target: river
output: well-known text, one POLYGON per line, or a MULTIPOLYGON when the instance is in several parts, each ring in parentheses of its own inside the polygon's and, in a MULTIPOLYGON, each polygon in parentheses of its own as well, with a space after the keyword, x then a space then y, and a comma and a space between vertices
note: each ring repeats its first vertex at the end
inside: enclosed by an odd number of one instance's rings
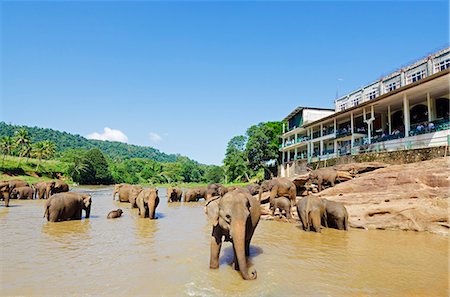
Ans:
POLYGON ((158 220, 140 219, 137 214, 137 209, 130 210, 128 204, 112 200, 112 187, 76 188, 93 195, 93 205, 90 219, 49 224, 43 217, 43 200, 24 201, 12 200, 10 209, 0 206, 1 257, 1 296, 8 296, 101 296, 276 296, 449 296, 449 242, 447 237, 424 233, 392 231, 369 231, 352 229, 348 232, 327 229, 321 234, 302 232, 296 224, 271 221, 260 221, 252 242, 250 263, 259 272, 256 281, 244 281, 238 272, 232 269, 233 252, 230 243, 223 243, 219 270, 209 270, 209 242, 211 229, 208 225, 203 208, 203 203, 167 203, 164 188, 159 191, 161 201, 157 211, 158 220), (106 220, 108 211, 122 207, 124 214, 120 219, 106 220))

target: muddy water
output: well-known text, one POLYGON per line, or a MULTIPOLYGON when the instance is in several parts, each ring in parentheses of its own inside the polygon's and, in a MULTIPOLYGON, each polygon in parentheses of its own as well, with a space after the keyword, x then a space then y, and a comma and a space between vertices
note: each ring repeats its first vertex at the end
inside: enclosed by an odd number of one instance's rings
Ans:
POLYGON ((56 223, 47 223, 43 218, 43 201, 12 201, 13 207, 7 208, 0 206, 1 262, 1 295, 44 296, 60 296, 75 295, 96 296, 100 295, 123 296, 141 295, 152 296, 378 296, 448 296, 449 278, 448 238, 424 233, 352 230, 345 232, 326 230, 321 234, 303 232, 295 225, 279 222, 261 221, 255 233, 251 249, 251 263, 258 272, 258 279, 254 281, 243 281, 240 276, 230 265, 233 258, 231 244, 223 244, 219 270, 209 270, 209 238, 210 230, 203 212, 203 203, 186 204, 182 203, 166 204, 164 188, 160 190, 161 203, 157 210, 158 220, 138 219, 137 210, 130 210, 129 205, 111 201, 112 188, 92 189, 77 189, 93 193, 93 205, 91 218, 87 220, 56 223), (125 210, 123 217, 116 220, 106 220, 106 213, 119 207, 125 210))

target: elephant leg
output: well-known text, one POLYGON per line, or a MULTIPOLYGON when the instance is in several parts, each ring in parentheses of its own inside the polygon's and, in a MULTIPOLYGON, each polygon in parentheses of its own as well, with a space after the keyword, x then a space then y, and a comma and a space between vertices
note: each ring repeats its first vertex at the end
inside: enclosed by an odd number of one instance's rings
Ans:
POLYGON ((309 225, 308 218, 306 214, 306 212, 302 211, 303 212, 299 212, 300 221, 302 222, 303 230, 305 231, 309 231, 309 225))
POLYGON ((50 211, 49 209, 49 213, 47 219, 49 220, 47 221, 53 222, 57 222, 58 220, 59 213, 56 211, 50 211))
POLYGON ((219 226, 218 225, 213 227, 211 238, 210 253, 210 268, 213 269, 217 269, 219 266, 219 258, 222 242, 222 232, 219 226))
POLYGON ((315 210, 310 213, 310 217, 311 223, 316 233, 317 232, 321 233, 321 221, 320 212, 317 210, 315 210))

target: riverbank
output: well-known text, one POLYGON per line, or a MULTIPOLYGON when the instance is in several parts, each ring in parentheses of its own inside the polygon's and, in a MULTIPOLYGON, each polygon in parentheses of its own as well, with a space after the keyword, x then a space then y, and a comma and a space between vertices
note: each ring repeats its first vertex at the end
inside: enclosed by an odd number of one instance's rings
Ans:
MULTIPOLYGON (((449 176, 450 156, 421 162, 399 165, 385 165, 386 167, 363 173, 348 181, 340 183, 319 193, 315 194, 320 197, 343 203, 347 208, 349 215, 349 226, 353 228, 366 229, 393 230, 418 231, 424 231, 448 236, 450 228, 448 208, 449 210, 450 184, 449 176)), ((264 218, 269 220, 278 219, 268 215, 268 204, 263 206, 264 218)), ((292 223, 298 223, 298 217, 294 210, 295 219, 292 223)))

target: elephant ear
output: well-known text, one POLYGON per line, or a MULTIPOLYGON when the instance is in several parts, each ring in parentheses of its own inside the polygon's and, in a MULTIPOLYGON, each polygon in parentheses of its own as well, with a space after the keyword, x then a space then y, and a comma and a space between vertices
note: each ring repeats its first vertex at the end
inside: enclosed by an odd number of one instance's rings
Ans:
POLYGON ((207 216, 209 224, 210 224, 213 226, 217 226, 219 222, 219 206, 218 199, 214 200, 212 200, 207 203, 205 207, 205 212, 207 216))
POLYGON ((81 196, 84 204, 87 208, 91 203, 91 195, 87 194, 81 196))

